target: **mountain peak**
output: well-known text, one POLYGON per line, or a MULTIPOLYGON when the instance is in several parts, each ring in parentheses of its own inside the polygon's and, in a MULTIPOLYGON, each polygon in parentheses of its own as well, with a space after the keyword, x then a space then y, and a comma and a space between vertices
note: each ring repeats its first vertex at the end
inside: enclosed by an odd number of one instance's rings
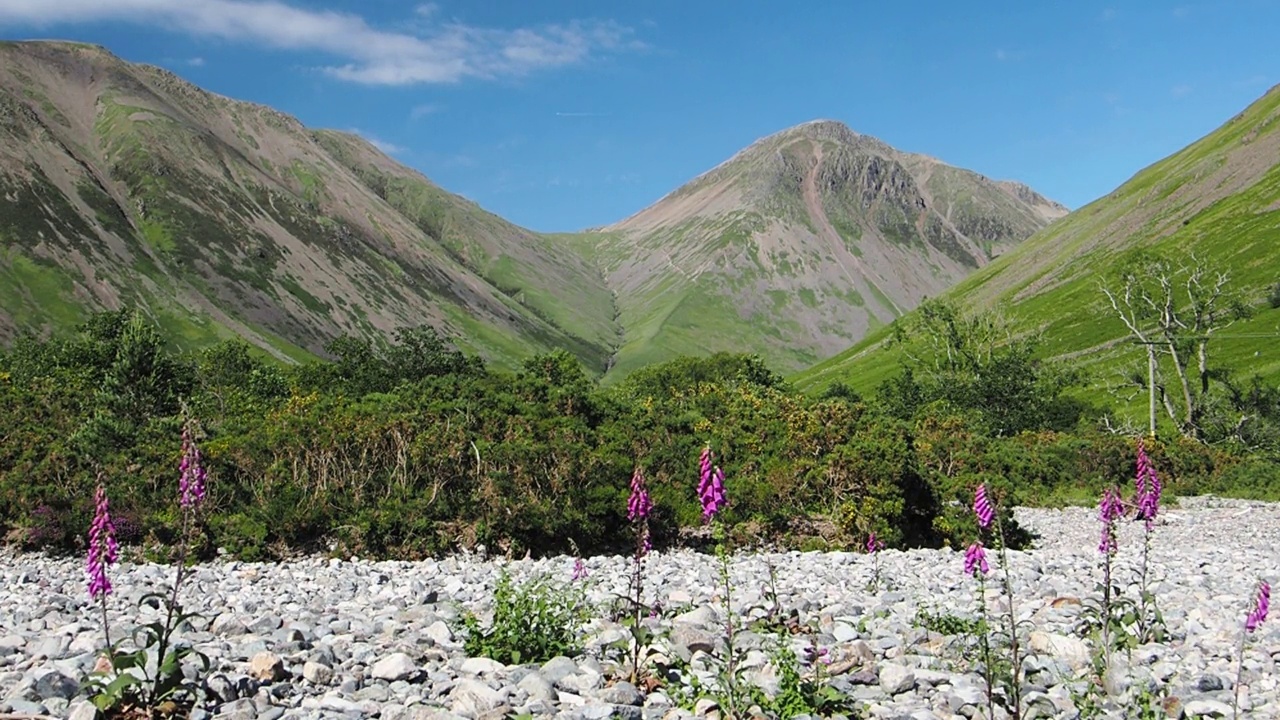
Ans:
POLYGON ((814 119, 794 126, 775 134, 774 136, 801 135, 815 139, 828 139, 840 141, 846 141, 862 137, 860 133, 853 130, 843 122, 831 119, 814 119))
POLYGON ((817 119, 763 137, 644 210, 612 226, 596 250, 618 295, 623 327, 645 327, 647 335, 625 340, 616 367, 625 370, 654 359, 749 345, 776 366, 790 371, 825 358, 977 269, 1044 226, 1056 211, 1040 195, 919 155, 905 153, 832 119, 817 119), (655 357, 655 343, 668 355, 655 357))

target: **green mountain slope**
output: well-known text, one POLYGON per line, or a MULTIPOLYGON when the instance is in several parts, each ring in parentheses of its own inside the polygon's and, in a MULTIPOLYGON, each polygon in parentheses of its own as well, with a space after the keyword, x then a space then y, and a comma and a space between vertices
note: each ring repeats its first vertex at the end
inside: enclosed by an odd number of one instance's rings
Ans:
POLYGON ((780 369, 795 370, 830 356, 989 262, 1067 211, 1017 183, 1000 183, 923 156, 904 153, 833 121, 815 121, 766 137, 632 217, 577 240, 603 270, 614 293, 625 333, 613 370, 619 374, 682 354, 703 354, 720 350, 756 352, 780 369))
POLYGON ((320 354, 326 341, 342 333, 381 338, 398 327, 432 323, 464 348, 505 366, 535 351, 568 348, 601 372, 618 338, 611 295, 598 271, 557 240, 520 229, 445 191, 350 134, 309 131, 296 120, 275 110, 210 94, 159 68, 126 63, 101 48, 71 42, 0 43, 0 342, 24 332, 66 328, 92 310, 135 302, 157 318, 185 345, 197 346, 221 337, 241 336, 283 359, 320 354))
MULTIPOLYGON (((1260 310, 1250 319, 1237 323, 1213 341, 1213 357, 1224 367, 1274 380, 1280 377, 1280 353, 1274 350, 1280 334, 1280 311, 1260 301, 1280 279, 1280 87, 1276 87, 1218 129, 1188 147, 1141 171, 1117 190, 1058 221, 952 288, 943 297, 969 308, 999 308, 1019 331, 1042 333, 1046 355, 1067 358, 1088 371, 1099 393, 1120 366, 1143 359, 1142 350, 1122 341, 1127 333, 1100 290, 1100 283, 1112 280, 1115 268, 1137 249, 1179 257, 1194 255, 1201 263, 1230 272, 1230 286, 1244 293, 1260 310)), ((839 380, 867 390, 896 370, 893 351, 884 346, 888 331, 876 332, 846 351, 795 376, 801 386, 817 390, 839 380)))

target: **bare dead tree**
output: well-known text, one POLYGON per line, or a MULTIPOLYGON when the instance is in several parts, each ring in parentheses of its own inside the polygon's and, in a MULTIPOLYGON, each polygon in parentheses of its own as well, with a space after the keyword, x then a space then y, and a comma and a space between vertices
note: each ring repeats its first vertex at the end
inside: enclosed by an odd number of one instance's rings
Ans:
POLYGON ((1210 392, 1213 375, 1209 360, 1209 344, 1213 336, 1247 314, 1245 305, 1227 293, 1230 274, 1209 267, 1191 254, 1185 262, 1176 263, 1164 258, 1149 259, 1123 271, 1118 289, 1101 287, 1112 309, 1124 324, 1134 342, 1144 347, 1148 360, 1147 386, 1151 396, 1151 422, 1154 427, 1157 399, 1184 437, 1204 440, 1204 420, 1211 403, 1210 392), (1167 362, 1160 363, 1159 356, 1166 356, 1167 362))

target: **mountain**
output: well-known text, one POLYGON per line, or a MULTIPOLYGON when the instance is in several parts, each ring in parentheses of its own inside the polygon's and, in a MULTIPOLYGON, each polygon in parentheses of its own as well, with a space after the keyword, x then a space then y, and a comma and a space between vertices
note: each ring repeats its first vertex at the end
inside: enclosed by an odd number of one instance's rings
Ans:
POLYGON ((720 350, 756 352, 781 370, 797 370, 834 354, 990 262, 1068 211, 1021 184, 995 181, 925 156, 905 153, 833 121, 813 121, 764 138, 635 215, 578 239, 585 252, 597 260, 615 294, 625 336, 613 365, 619 374, 681 354, 699 354, 720 350))
POLYGON ((814 121, 765 138, 630 218, 591 233, 546 234, 527 231, 436 185, 352 133, 310 129, 278 110, 209 93, 158 67, 126 63, 99 46, 50 41, 0 43, 0 340, 71 327, 91 311, 129 304, 142 307, 185 349, 239 336, 283 360, 315 357, 339 334, 379 339, 402 327, 430 323, 462 348, 508 368, 534 352, 568 348, 592 371, 619 376, 650 362, 720 350, 755 352, 782 370, 795 370, 830 356, 1014 247, 1067 210, 1020 184, 992 180, 921 155, 908 154, 831 121, 814 121))
MULTIPOLYGON (((1223 367, 1272 379, 1280 378, 1280 354, 1273 349, 1280 332, 1280 310, 1262 301, 1280 282, 1280 90, 1278 85, 1216 130, 1187 147, 1139 172, 1115 191, 1057 221, 955 286, 943 297, 969 309, 1000 308, 1015 332, 1040 332, 1048 357, 1070 357, 1073 365, 1089 370, 1100 393, 1104 378, 1125 363, 1143 360, 1142 349, 1118 342, 1127 336, 1125 327, 1115 315, 1098 285, 1113 280, 1114 268, 1139 249, 1181 261, 1192 255, 1202 265, 1229 273, 1228 290, 1241 292, 1259 311, 1214 339, 1210 347, 1215 362, 1223 367)), ((882 343, 889 333, 882 331, 796 377, 801 386, 817 390, 838 380, 867 390, 895 370, 893 351, 882 343)))
POLYGON ((278 357, 299 359, 322 353, 326 342, 339 334, 378 337, 404 326, 432 323, 464 348, 508 367, 533 351, 568 348, 596 371, 603 371, 619 335, 611 294, 599 272, 563 240, 526 231, 439 187, 350 133, 311 130, 277 110, 208 93, 161 68, 127 63, 98 46, 44 41, 0 43, 0 340, 11 341, 19 332, 66 328, 93 310, 129 303, 141 305, 184 345, 198 346, 220 337, 241 336, 278 357))

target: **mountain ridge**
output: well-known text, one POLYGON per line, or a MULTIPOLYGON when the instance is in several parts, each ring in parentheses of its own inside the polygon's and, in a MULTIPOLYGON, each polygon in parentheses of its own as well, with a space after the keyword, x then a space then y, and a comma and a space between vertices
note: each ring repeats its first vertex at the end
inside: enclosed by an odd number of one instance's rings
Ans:
POLYGON ((905 153, 833 120, 815 120, 763 137, 653 204, 616 223, 583 233, 538 233, 521 228, 450 192, 353 133, 305 127, 297 118, 267 106, 211 93, 158 66, 127 63, 99 45, 26 41, 0 44, 0 185, 18 201, 0 202, 0 231, 7 239, 0 261, 0 340, 25 332, 64 328, 93 309, 140 304, 187 346, 238 336, 287 361, 314 357, 339 333, 375 339, 407 325, 432 323, 466 350, 510 368, 533 352, 567 348, 594 373, 624 374, 647 362, 720 350, 755 351, 787 371, 830 355, 1030 235, 1062 208, 1019 182, 995 181, 925 156, 905 153), (672 212, 672 202, 692 202, 693 206, 672 212))
POLYGON ((211 94, 160 67, 126 63, 99 46, 25 42, 0 45, 4 141, 0 146, 0 168, 11 193, 36 192, 54 206, 5 207, 7 275, 22 288, 16 267, 46 284, 61 285, 75 300, 0 295, 0 334, 50 325, 51 305, 69 315, 84 315, 77 305, 109 307, 128 300, 165 316, 177 334, 199 343, 237 334, 280 357, 305 357, 323 352, 324 343, 338 334, 385 335, 399 327, 427 322, 446 328, 462 347, 510 366, 531 349, 570 348, 599 370, 609 352, 609 296, 594 269, 564 261, 549 269, 539 258, 562 254, 543 237, 509 224, 396 163, 394 172, 381 164, 385 156, 362 139, 335 131, 310 131, 295 118, 267 106, 211 94), (583 339, 550 316, 545 292, 557 286, 585 289, 592 299, 579 308, 599 308, 589 323, 597 334, 583 339), (524 299, 513 298, 495 284, 524 289, 524 299), (337 148, 347 153, 345 164, 330 156, 337 148), (85 278, 106 268, 102 284, 85 278), (518 244, 533 248, 518 255, 508 252, 518 244))

